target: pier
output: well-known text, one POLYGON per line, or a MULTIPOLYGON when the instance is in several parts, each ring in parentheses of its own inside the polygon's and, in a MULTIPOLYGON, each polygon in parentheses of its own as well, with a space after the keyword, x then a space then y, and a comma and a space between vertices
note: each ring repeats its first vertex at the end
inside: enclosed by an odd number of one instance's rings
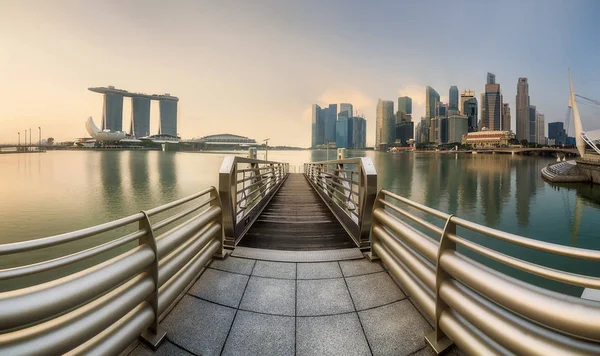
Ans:
POLYGON ((502 232, 429 207, 377 187, 377 172, 369 158, 341 158, 334 161, 304 163, 303 173, 290 173, 288 163, 227 156, 219 169, 219 185, 155 208, 81 230, 33 240, 0 245, 0 256, 15 257, 24 252, 53 251, 53 257, 0 270, 0 354, 21 355, 45 354, 198 355, 359 355, 513 354, 540 355, 600 353, 600 302, 593 291, 600 289, 600 278, 566 271, 510 256, 481 243, 488 240, 517 245, 540 254, 555 254, 571 259, 600 262, 600 251, 559 245, 502 232), (568 295, 520 280, 480 261, 485 259, 552 281, 588 289, 583 297, 568 295), (94 242, 94 247, 78 247, 85 238, 94 242))

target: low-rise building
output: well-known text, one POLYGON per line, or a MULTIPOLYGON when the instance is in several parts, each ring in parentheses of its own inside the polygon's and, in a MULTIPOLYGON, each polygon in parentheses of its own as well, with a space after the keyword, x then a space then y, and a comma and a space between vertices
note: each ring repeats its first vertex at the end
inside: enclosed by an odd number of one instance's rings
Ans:
POLYGON ((514 133, 509 131, 505 131, 487 130, 489 131, 470 132, 462 137, 462 145, 470 145, 474 148, 489 148, 508 147, 509 141, 515 137, 514 133))

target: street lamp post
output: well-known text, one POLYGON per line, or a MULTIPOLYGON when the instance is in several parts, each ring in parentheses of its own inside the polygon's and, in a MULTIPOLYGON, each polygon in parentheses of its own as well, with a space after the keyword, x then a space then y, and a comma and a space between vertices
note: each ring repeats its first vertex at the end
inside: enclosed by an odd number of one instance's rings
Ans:
POLYGON ((20 146, 20 132, 18 132, 18 146, 20 146))
POLYGON ((41 127, 38 127, 39 131, 39 135, 38 148, 38 150, 40 146, 41 148, 41 127))
POLYGON ((271 139, 269 138, 265 139, 262 141, 265 142, 265 161, 268 160, 268 141, 271 139))

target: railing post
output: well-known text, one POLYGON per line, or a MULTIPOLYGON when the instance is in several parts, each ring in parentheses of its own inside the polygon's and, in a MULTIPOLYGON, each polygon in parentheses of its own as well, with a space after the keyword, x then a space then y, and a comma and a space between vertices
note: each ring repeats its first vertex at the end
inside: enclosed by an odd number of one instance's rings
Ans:
MULTIPOLYGON (((374 250, 374 245, 378 243, 378 244, 382 244, 377 237, 373 232, 373 229, 381 224, 375 219, 373 219, 371 224, 370 235, 370 245, 371 249, 367 256, 371 262, 377 261, 381 259, 374 250)), ((384 209, 384 205, 380 201, 380 199, 385 199, 385 195, 381 189, 376 196, 373 206, 371 214, 378 208, 384 209)))
POLYGON ((219 259, 224 259, 228 256, 225 250, 225 235, 224 226, 223 209, 221 201, 217 190, 214 186, 213 189, 210 193, 209 198, 213 199, 210 204, 211 207, 216 206, 222 209, 218 220, 221 226, 220 241, 220 245, 219 249, 215 253, 214 258, 219 259))
POLYGON ((159 329, 158 296, 158 252, 153 230, 149 217, 145 211, 140 211, 144 216, 139 222, 139 229, 147 231, 145 235, 139 239, 139 245, 146 245, 150 246, 154 253, 155 258, 151 266, 147 268, 146 272, 150 274, 154 282, 154 290, 150 296, 146 300, 151 306, 154 312, 154 319, 148 330, 141 334, 141 338, 155 351, 166 336, 166 331, 159 329))
POLYGON ((453 215, 450 215, 447 220, 440 239, 436 261, 436 279, 435 310, 435 330, 426 336, 425 339, 438 355, 452 345, 453 343, 442 331, 439 325, 439 321, 442 313, 448 306, 440 297, 439 289, 442 283, 451 277, 440 266, 440 259, 443 253, 447 250, 455 250, 456 246, 455 242, 451 241, 448 236, 450 234, 456 235, 456 224, 452 221, 453 215))

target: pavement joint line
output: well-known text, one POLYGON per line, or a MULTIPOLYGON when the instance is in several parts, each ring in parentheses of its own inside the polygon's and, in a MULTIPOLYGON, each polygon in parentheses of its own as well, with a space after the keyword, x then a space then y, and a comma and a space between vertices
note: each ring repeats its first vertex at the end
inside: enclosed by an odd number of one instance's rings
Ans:
MULTIPOLYGON (((245 295, 250 278, 246 281, 245 287, 239 302, 238 301, 237 307, 234 314, 234 318, 233 318, 229 329, 219 355, 222 355, 224 351, 225 347, 234 324, 237 317, 237 314, 239 310, 240 305, 244 295, 245 295)), ((256 265, 256 260, 254 260, 254 263, 251 270, 250 274, 251 276, 254 271, 254 269, 256 265)))
POLYGON ((425 346, 409 354, 408 356, 415 355, 419 353, 421 351, 429 347, 430 346, 426 345, 425 346))
MULTIPOLYGON (((378 273, 387 272, 384 270, 380 271, 370 272, 362 274, 360 274, 349 276, 345 276, 343 271, 342 269, 343 278, 349 278, 358 277, 362 276, 375 274, 378 273)), ((347 261, 351 261, 353 260, 349 260, 347 261)), ((338 261, 337 261, 338 263, 340 262, 338 261)), ((341 269, 341 266, 340 267, 341 269)))
MULTIPOLYGON (((349 294, 352 304, 361 328, 361 330, 366 341, 369 349, 370 354, 373 355, 373 351, 371 345, 365 332, 364 328, 354 301, 352 295, 350 291, 347 283, 346 278, 343 278, 345 286, 346 286, 348 294, 349 294)), ((339 269, 342 270, 341 266, 339 261, 337 261, 339 269)), ((343 276, 343 271, 342 274, 343 276)))
POLYGON ((203 355, 199 355, 193 352, 178 344, 169 338, 167 334, 166 340, 178 348, 179 348, 193 355, 197 356, 201 356, 203 355))
MULTIPOLYGON (((261 276, 250 274, 250 275, 242 273, 236 272, 232 272, 225 270, 211 267, 207 267, 211 269, 229 273, 234 274, 252 277, 264 278, 266 279, 289 280, 294 280, 290 278, 279 278, 275 277, 261 276)), ((297 274, 295 280, 302 281, 315 280, 326 280, 330 279, 349 278, 357 277, 367 275, 385 272, 388 271, 378 271, 376 272, 372 272, 359 275, 350 276, 346 277, 342 276, 343 277, 327 277, 321 278, 299 279, 297 278, 297 274)), ((328 263, 326 262, 280 262, 283 263, 293 263, 297 265, 302 263, 328 263)), ((340 262, 338 261, 327 261, 330 262, 340 262)), ((275 261, 267 261, 270 262, 277 262, 275 261)), ((255 260, 258 261, 264 261, 262 260, 255 260)), ((254 271, 254 266, 253 269, 254 271)), ((343 276, 343 271, 342 274, 343 276)))

